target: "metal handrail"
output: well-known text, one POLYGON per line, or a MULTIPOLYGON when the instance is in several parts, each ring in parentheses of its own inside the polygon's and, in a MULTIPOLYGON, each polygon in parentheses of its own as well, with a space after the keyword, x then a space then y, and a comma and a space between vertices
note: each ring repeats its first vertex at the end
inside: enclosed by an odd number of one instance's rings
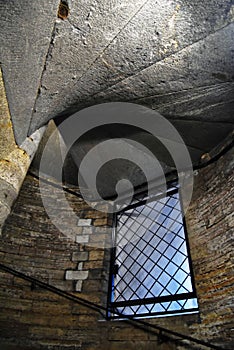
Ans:
MULTIPOLYGON (((0 264, 0 270, 6 272, 29 282, 33 285, 37 285, 44 289, 48 290, 51 292, 56 294, 69 300, 80 304, 98 312, 104 317, 102 311, 107 311, 105 307, 91 302, 80 297, 75 296, 67 292, 61 290, 55 287, 23 273, 9 267, 1 263, 0 264)), ((131 324, 141 328, 145 327, 150 328, 159 332, 156 333, 151 330, 149 331, 154 333, 163 339, 166 337, 161 333, 163 332, 172 335, 180 339, 176 339, 166 336, 167 340, 177 342, 175 341, 187 340, 191 341, 191 342, 205 346, 211 349, 224 350, 223 348, 195 338, 187 335, 176 332, 154 324, 149 323, 145 321, 138 319, 133 319, 129 317, 124 321, 128 321, 131 324)), ((116 312, 119 316, 123 315, 117 311, 116 312)), ((227 347, 225 350, 228 350, 227 347)))

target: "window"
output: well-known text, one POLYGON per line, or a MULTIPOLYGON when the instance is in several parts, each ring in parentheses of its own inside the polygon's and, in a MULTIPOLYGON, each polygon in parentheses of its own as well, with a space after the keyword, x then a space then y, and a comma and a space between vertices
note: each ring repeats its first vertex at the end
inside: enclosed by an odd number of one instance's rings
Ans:
POLYGON ((183 218, 178 189, 174 187, 169 190, 166 197, 155 197, 147 201, 140 202, 129 206, 115 215, 115 223, 114 234, 115 246, 112 250, 112 257, 109 288, 108 313, 108 318, 144 317, 196 312, 198 308, 192 271, 185 225, 183 218))

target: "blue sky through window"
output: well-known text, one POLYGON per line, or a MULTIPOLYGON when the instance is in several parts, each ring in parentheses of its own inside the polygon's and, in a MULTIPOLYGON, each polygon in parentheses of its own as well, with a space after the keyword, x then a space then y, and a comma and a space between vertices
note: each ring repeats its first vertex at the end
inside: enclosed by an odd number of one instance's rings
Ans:
POLYGON ((123 211, 117 215, 115 263, 119 270, 113 279, 112 288, 112 305, 121 313, 134 316, 145 315, 179 313, 188 311, 197 310, 197 301, 192 280, 183 219, 181 209, 179 194, 180 193, 176 192, 162 199, 156 199, 142 205, 137 205, 133 208, 123 211))

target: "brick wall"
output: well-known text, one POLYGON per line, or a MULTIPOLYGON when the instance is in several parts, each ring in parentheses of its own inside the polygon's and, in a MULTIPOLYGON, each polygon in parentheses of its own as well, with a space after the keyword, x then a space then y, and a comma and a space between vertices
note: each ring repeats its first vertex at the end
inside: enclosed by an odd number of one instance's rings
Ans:
POLYGON ((195 178, 195 188, 192 202, 186 218, 190 241, 190 246, 198 294, 201 318, 201 327, 192 327, 195 332, 196 336, 206 338, 225 346, 232 348, 234 344, 233 337, 233 284, 234 280, 233 275, 233 231, 234 223, 233 206, 234 190, 233 167, 234 163, 233 158, 233 149, 217 162, 201 170, 195 178))
MULTIPOLYGON (((78 197, 67 193, 67 198, 79 217, 75 230, 68 236, 64 235, 52 224, 43 207, 37 179, 27 175, 19 196, 4 228, 0 243, 0 261, 4 264, 35 277, 58 288, 96 303, 105 306, 107 294, 109 263, 109 250, 104 248, 110 234, 111 219, 106 215, 92 209, 78 197)), ((221 346, 226 349, 231 348, 232 306, 232 297, 231 234, 233 223, 232 209, 233 169, 231 151, 217 162, 202 170, 196 175, 193 200, 186 218, 200 309, 200 314, 155 318, 147 321, 221 346)), ((200 346, 195 347, 192 343, 178 344, 122 321, 106 321, 100 313, 38 287, 32 288, 31 284, 9 274, 0 272, 1 279, 0 294, 0 344, 2 350, 15 349, 78 349, 91 350, 108 349, 112 350, 127 349, 149 350, 154 349, 204 349, 200 346)), ((57 188, 51 186, 45 195, 51 198, 56 195, 57 188)), ((63 212, 63 203, 60 203, 61 217, 63 212)))

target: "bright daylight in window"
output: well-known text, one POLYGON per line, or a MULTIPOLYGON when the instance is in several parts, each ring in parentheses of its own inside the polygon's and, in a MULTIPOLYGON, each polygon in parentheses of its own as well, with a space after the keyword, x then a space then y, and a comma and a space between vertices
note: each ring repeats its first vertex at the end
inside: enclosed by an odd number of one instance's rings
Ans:
POLYGON ((182 209, 178 189, 173 187, 164 198, 157 197, 129 206, 116 214, 114 232, 115 246, 112 252, 111 275, 109 289, 109 312, 108 317, 112 318, 137 317, 149 317, 162 315, 166 316, 176 314, 197 312, 198 308, 193 277, 185 224, 182 213, 182 209))

